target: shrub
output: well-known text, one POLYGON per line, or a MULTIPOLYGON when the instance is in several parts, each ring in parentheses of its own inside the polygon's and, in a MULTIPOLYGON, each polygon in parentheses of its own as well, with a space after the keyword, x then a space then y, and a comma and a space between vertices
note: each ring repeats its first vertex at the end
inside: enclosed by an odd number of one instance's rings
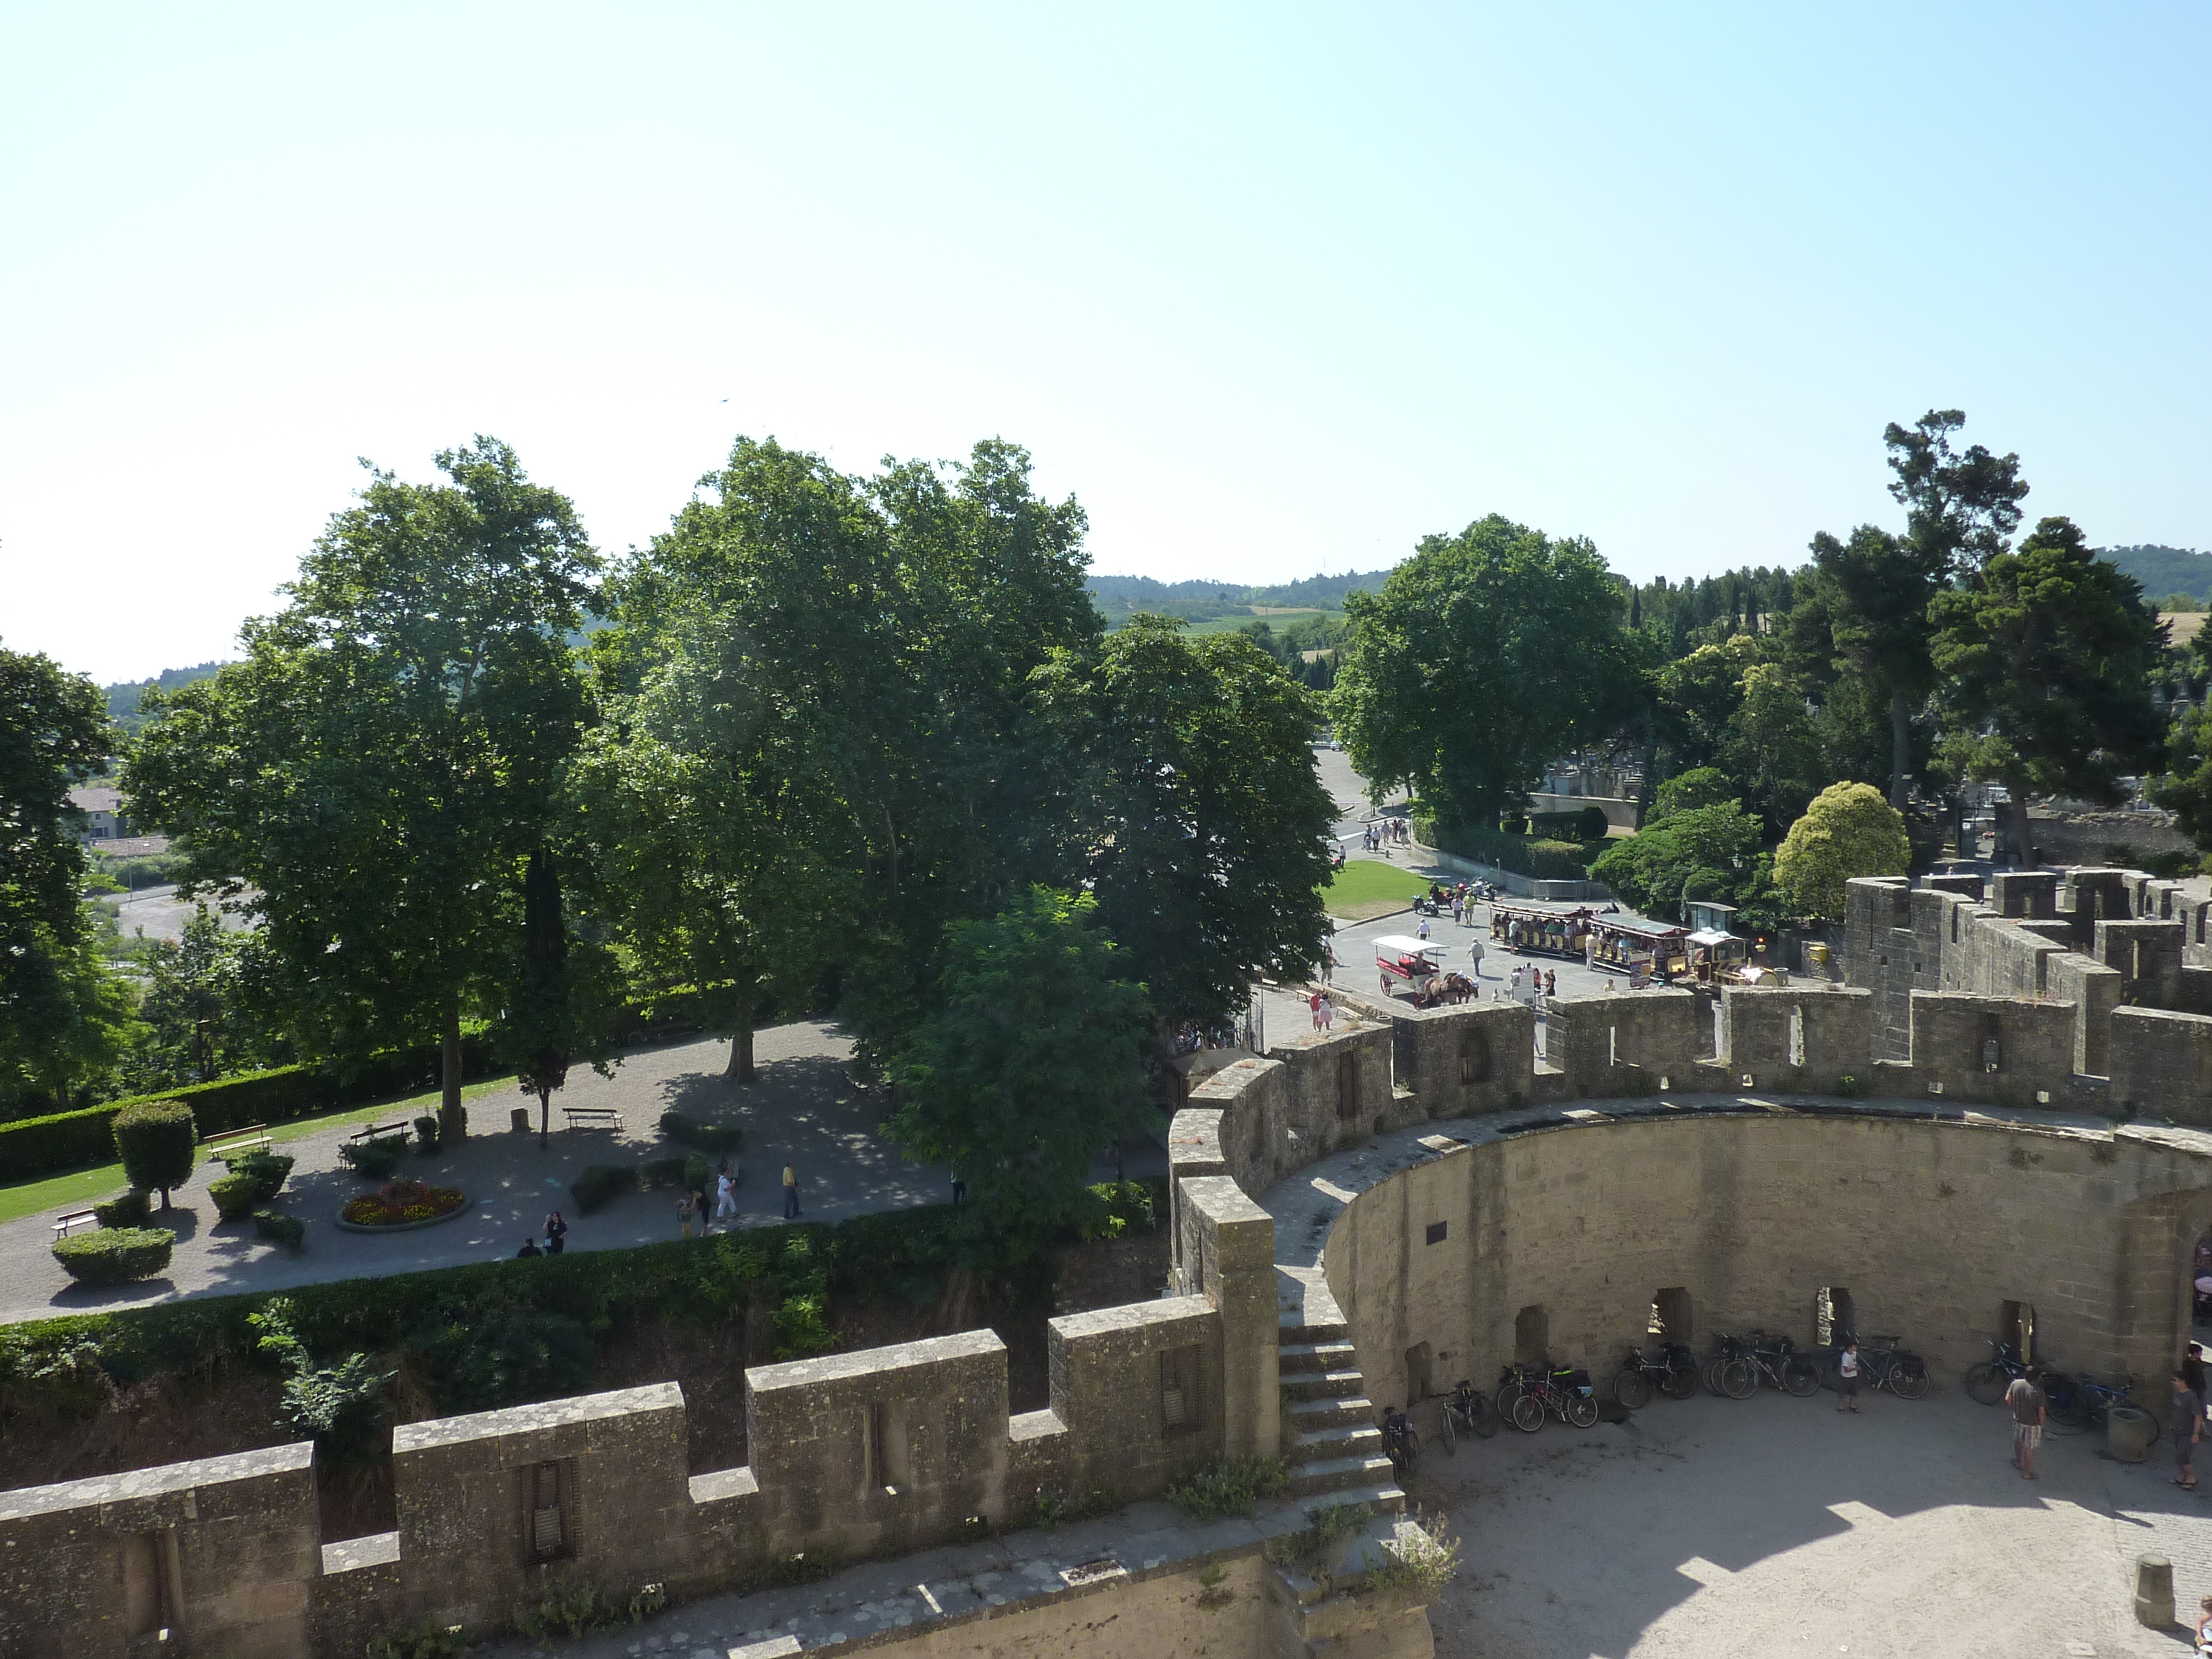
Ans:
POLYGON ((258 1202, 264 1203, 282 1188, 296 1161, 293 1157, 257 1149, 227 1159, 231 1176, 249 1177, 255 1183, 258 1202))
POLYGON ((425 1155, 435 1153, 439 1150, 440 1139, 439 1122, 435 1115, 426 1115, 416 1116, 413 1121, 416 1151, 425 1155))
POLYGON ((116 1285, 149 1278, 165 1270, 170 1263, 175 1235, 165 1229, 114 1228, 66 1237, 52 1245, 52 1255, 76 1281, 90 1285, 116 1285))
POLYGON ((741 1131, 733 1127, 708 1122, 675 1110, 664 1113, 659 1121, 659 1128, 669 1139, 706 1152, 736 1152, 741 1141, 741 1131))
POLYGON ((366 1659, 464 1659, 468 1649, 460 1626, 441 1626, 427 1620, 398 1632, 373 1638, 366 1646, 366 1659))
POLYGON ((252 1218, 258 1236, 261 1238, 282 1243, 296 1251, 304 1247, 306 1223, 298 1218, 267 1209, 255 1211, 252 1218))
POLYGON ((340 1148, 340 1158, 358 1175, 380 1183, 390 1181, 397 1172, 402 1158, 402 1144, 387 1139, 345 1145, 340 1148))
POLYGON ((641 1167, 639 1176, 641 1185, 649 1188, 678 1187, 684 1180, 688 1155, 679 1154, 646 1160, 641 1167))
POLYGON ((1610 823, 1602 808, 1593 805, 1570 811, 1541 812, 1530 815, 1528 820, 1532 833, 1540 836, 1583 842, 1603 842, 1607 836, 1610 823))
POLYGON ((627 1165, 591 1165, 582 1170, 570 1188, 574 1206, 580 1215, 591 1215, 617 1197, 638 1189, 637 1170, 627 1165))
POLYGON ((1210 1458, 1186 1465, 1170 1482, 1164 1496, 1195 1519, 1207 1522, 1224 1516, 1249 1515, 1256 1499, 1279 1494, 1287 1485, 1288 1473, 1283 1460, 1277 1458, 1210 1458))
POLYGON ((115 1116, 112 1126, 113 1141, 132 1187, 161 1192, 163 1209, 170 1208, 170 1190, 187 1181, 192 1170, 198 1133, 191 1108, 179 1100, 150 1101, 126 1107, 115 1116))
POLYGON ((514 1609, 514 1623, 516 1632, 528 1640, 540 1641, 556 1637, 577 1638, 597 1630, 615 1628, 632 1622, 627 1607, 615 1601, 595 1584, 580 1579, 560 1577, 548 1580, 514 1609))
POLYGON ((246 1220, 264 1200, 258 1184, 251 1176, 232 1172, 210 1182, 210 1190, 221 1219, 225 1223, 246 1220))
POLYGON ((1837 1078, 1834 1091, 1838 1096, 1847 1098, 1862 1098, 1869 1093, 1868 1079, 1855 1074, 1842 1074, 1837 1078))
POLYGON ((1583 849, 1575 843, 1539 839, 1477 828, 1443 825, 1426 819, 1416 819, 1414 831, 1417 839, 1440 849, 1534 879, 1585 880, 1589 876, 1583 849))
POLYGON ((711 1170, 708 1158, 703 1153, 695 1152, 686 1156, 684 1162, 684 1179, 686 1188, 695 1192, 704 1192, 708 1188, 711 1179, 711 1170))
POLYGON ((1449 1533, 1443 1518, 1416 1516, 1412 1523, 1400 1528, 1395 1540, 1382 1546, 1379 1560, 1370 1553, 1365 1559, 1370 1585, 1377 1590, 1414 1589, 1432 1595, 1443 1589, 1455 1575, 1460 1556, 1461 1542, 1449 1533))
POLYGON ((152 1195, 142 1189, 134 1188, 115 1199, 97 1203, 93 1207, 101 1227, 113 1229, 134 1229, 142 1226, 149 1218, 152 1195))
POLYGON ((336 1367, 319 1368, 293 1326, 295 1305, 288 1297, 274 1297, 246 1320, 258 1334, 256 1350, 276 1359, 288 1375, 280 1399, 280 1416, 287 1427, 315 1441, 319 1455, 339 1463, 362 1464, 373 1461, 384 1446, 386 1391, 398 1372, 375 1370, 364 1352, 355 1352, 336 1367))

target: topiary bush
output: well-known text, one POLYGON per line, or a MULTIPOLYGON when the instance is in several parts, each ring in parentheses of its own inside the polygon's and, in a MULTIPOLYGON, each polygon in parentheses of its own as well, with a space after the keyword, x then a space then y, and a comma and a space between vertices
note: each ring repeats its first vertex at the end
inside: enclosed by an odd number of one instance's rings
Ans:
POLYGON ((422 1155, 434 1154, 440 1148, 440 1128, 436 1116, 426 1115, 416 1117, 412 1121, 416 1151, 422 1155))
POLYGON ((98 1286, 121 1285, 149 1278, 165 1270, 170 1263, 175 1235, 166 1229, 113 1228, 65 1237, 51 1247, 57 1261, 78 1283, 98 1286))
POLYGON ((252 1213, 256 1233, 261 1238, 282 1243, 296 1251, 303 1248, 306 1223, 298 1218, 268 1209, 260 1209, 252 1213))
POLYGON ((340 1148, 340 1157, 356 1174, 380 1184, 392 1179, 397 1173, 402 1158, 403 1143, 380 1139, 375 1140, 346 1145, 340 1148))
POLYGON ((280 1191, 295 1163, 294 1157, 258 1149, 227 1159, 231 1176, 245 1176, 255 1182, 258 1202, 264 1202, 280 1191))
POLYGON ((162 1210, 170 1209, 170 1191, 189 1179, 193 1165, 198 1133, 191 1107, 176 1101, 153 1101, 131 1105, 117 1114, 112 1123, 113 1141, 132 1187, 161 1192, 162 1210))
POLYGON ((222 1221, 226 1223, 241 1221, 249 1218, 264 1200, 258 1182, 249 1174, 230 1173, 218 1178, 210 1183, 210 1191, 222 1221))
POLYGON ((617 1197, 638 1189, 637 1170, 629 1166, 592 1165, 582 1170, 570 1188, 574 1207, 580 1215, 591 1215, 617 1197))
POLYGON ((151 1194, 142 1189, 134 1188, 115 1199, 97 1203, 93 1207, 100 1226, 111 1229, 142 1227, 149 1217, 151 1206, 151 1194))

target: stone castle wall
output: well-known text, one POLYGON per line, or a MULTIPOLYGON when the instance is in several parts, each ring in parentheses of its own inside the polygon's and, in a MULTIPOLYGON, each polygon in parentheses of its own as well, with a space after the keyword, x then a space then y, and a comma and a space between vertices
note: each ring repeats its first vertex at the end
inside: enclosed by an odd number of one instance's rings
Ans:
POLYGON ((1188 1457, 1273 1453, 1282 1439, 1275 1224, 1255 1200, 1295 1171, 1416 1123, 1514 1122, 1481 1146, 1438 1138, 1439 1157, 1352 1200, 1328 1237, 1325 1267, 1376 1391, 1491 1373, 1538 1328, 1550 1352, 1597 1367, 1643 1333, 1656 1290, 1686 1291, 1696 1336, 1756 1324, 1808 1337, 1813 1296, 1824 1285, 1850 1289, 1865 1329, 1905 1328, 1942 1363, 1964 1363, 2008 1301, 2033 1302, 2049 1351, 2087 1369, 2153 1374, 2178 1352, 2182 1250, 2212 1218, 2212 1176, 2189 1147, 1863 1113, 1765 1115, 1756 1092, 1879 1096, 1973 1104, 2212 1124, 2212 949, 2206 907, 2130 872, 2081 871, 1975 882, 1851 884, 1844 983, 1617 993, 1550 1001, 1543 1059, 1529 1009, 1502 1002, 1420 1012, 1340 994, 1372 1025, 1298 1037, 1210 1076, 1170 1129, 1174 1295, 1051 1322, 1048 1408, 1010 1413, 1004 1347, 987 1331, 748 1371, 749 1467, 689 1474, 682 1395, 673 1383, 404 1426, 394 1437, 398 1526, 368 1539, 321 1540, 307 1446, 0 1493, 0 1656, 130 1655, 142 1630, 181 1628, 196 1652, 356 1655, 369 1636, 424 1617, 488 1631, 547 1574, 572 1572, 623 1592, 649 1580, 690 1596, 772 1574, 798 1553, 847 1559, 921 1549, 1022 1515, 1039 1492, 1151 1494, 1188 1457), (1632 1121, 1583 1103, 1698 1092, 1752 1095, 1737 1114, 1632 1121))

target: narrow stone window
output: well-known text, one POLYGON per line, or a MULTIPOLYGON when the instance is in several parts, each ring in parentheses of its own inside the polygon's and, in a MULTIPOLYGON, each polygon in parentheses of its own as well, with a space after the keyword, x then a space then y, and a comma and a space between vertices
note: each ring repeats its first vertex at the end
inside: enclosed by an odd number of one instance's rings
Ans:
POLYGON ((1655 1291, 1646 1334, 1667 1341, 1687 1344, 1692 1340, 1690 1294, 1685 1287, 1668 1287, 1655 1291))
POLYGON ((877 1401, 869 1411, 869 1482, 894 1494, 911 1484, 910 1449, 911 1441, 908 1421, 908 1401, 902 1400, 877 1401))
POLYGON ((1339 1118, 1345 1121, 1356 1120, 1359 1115, 1358 1064, 1357 1052, 1348 1048, 1338 1054, 1336 1069, 1337 1097, 1336 1109, 1339 1118))
POLYGON ((1814 1312, 1815 1341, 1821 1347, 1835 1346, 1857 1336, 1855 1309, 1850 1291, 1842 1287, 1823 1286, 1816 1294, 1814 1312))
POLYGON ((1199 1387, 1200 1349, 1195 1345, 1163 1351, 1160 1354, 1160 1418, 1163 1432, 1171 1434, 1188 1433, 1200 1427, 1201 1413, 1199 1387))
POLYGON ((1523 1307, 1516 1316, 1515 1328, 1515 1358, 1517 1364, 1541 1366, 1548 1362, 1548 1319, 1546 1309, 1540 1304, 1523 1307))
POLYGON ((1460 1080, 1464 1085, 1488 1081, 1490 1074, 1490 1056, 1487 1044, 1480 1032, 1471 1029, 1462 1031, 1460 1042, 1460 1080))
POLYGON ((1424 1341, 1407 1349, 1404 1357, 1407 1382, 1406 1397, 1408 1404, 1427 1398, 1432 1391, 1434 1361, 1431 1345, 1424 1341))
POLYGON ((181 1598, 179 1551, 173 1528, 131 1534, 123 1540, 122 1559, 125 1636, 131 1638, 161 1638, 175 1626, 181 1598))
POLYGON ((1426 1224, 1425 1231, 1425 1243, 1431 1246, 1445 1241, 1447 1235, 1448 1223, 1442 1221, 1426 1224))
POLYGON ((1793 1004, 1789 1011, 1788 1032, 1789 1063, 1793 1067, 1802 1068, 1805 1064, 1806 1048, 1804 1012, 1802 1006, 1793 1004))
POLYGON ((574 1459, 546 1460, 522 1470, 526 1551, 529 1560, 534 1563, 568 1558, 576 1553, 576 1498, 574 1459))
POLYGON ((2000 1339, 2010 1344, 2014 1352, 2023 1363, 2033 1363, 2036 1358, 2035 1312, 2032 1304, 2022 1301, 2006 1300, 2000 1304, 1999 1328, 2000 1339))

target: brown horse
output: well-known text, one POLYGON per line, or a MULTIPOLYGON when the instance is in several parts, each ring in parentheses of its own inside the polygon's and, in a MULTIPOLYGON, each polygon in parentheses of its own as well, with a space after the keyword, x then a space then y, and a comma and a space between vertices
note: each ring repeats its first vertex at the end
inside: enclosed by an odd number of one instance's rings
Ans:
POLYGON ((1462 974, 1452 972, 1444 975, 1442 990, 1443 1000, 1455 1005, 1462 1004, 1477 996, 1479 991, 1474 981, 1462 974))

